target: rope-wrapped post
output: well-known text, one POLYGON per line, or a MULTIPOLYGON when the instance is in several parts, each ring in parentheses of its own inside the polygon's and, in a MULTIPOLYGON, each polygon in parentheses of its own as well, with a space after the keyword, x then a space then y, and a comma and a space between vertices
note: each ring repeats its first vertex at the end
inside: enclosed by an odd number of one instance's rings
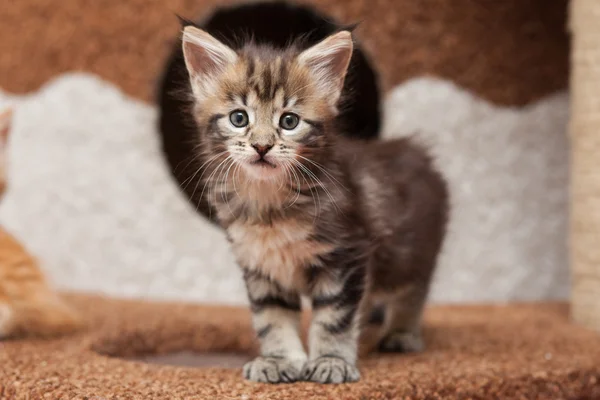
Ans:
POLYGON ((596 330, 600 331, 600 0, 571 0, 570 27, 572 35, 571 82, 571 121, 570 126, 571 148, 570 255, 572 287, 571 302, 571 313, 574 321, 596 330))

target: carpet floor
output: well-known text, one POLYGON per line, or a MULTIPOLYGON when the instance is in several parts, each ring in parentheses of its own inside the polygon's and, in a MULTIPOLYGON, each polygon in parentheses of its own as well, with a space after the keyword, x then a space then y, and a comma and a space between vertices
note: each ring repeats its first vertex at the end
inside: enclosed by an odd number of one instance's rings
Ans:
POLYGON ((270 385, 247 382, 242 379, 240 364, 254 353, 255 347, 248 312, 242 308, 122 300, 84 295, 67 295, 68 299, 84 314, 89 322, 88 330, 74 336, 45 341, 32 339, 6 341, 0 344, 0 398, 5 399, 248 399, 600 399, 600 335, 570 324, 567 306, 562 304, 537 304, 474 306, 438 306, 428 309, 425 316, 427 351, 413 355, 367 355, 359 362, 363 378, 359 383, 327 386, 309 383, 270 385))

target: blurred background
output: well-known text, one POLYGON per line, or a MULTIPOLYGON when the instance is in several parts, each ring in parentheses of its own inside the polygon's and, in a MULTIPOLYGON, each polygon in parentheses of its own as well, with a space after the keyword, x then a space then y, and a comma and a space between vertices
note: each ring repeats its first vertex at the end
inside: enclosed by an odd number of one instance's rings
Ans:
MULTIPOLYGON (((180 30, 176 14, 195 20, 204 18, 217 7, 232 3, 213 0, 67 0, 4 0, 0 12, 0 107, 15 106, 14 126, 9 147, 9 187, 0 205, 0 222, 37 256, 51 281, 64 290, 95 292, 118 296, 245 304, 246 297, 242 281, 223 234, 196 212, 170 174, 164 159, 157 127, 159 111, 155 103, 158 84, 180 30)), ((344 24, 362 21, 356 35, 377 73, 383 97, 383 138, 416 134, 429 145, 450 185, 453 207, 449 232, 431 294, 434 302, 475 302, 556 299, 567 299, 569 292, 567 254, 568 146, 567 133, 568 113, 569 39, 566 28, 567 0, 315 0, 306 2, 344 24)))

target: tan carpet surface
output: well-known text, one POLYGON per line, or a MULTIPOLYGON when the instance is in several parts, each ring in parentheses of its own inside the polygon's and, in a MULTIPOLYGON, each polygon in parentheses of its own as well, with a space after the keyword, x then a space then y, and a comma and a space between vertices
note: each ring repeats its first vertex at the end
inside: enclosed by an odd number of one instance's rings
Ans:
POLYGON ((90 323, 89 331, 77 336, 50 341, 16 340, 3 343, 0 348, 0 398, 9 399, 358 399, 600 399, 600 335, 569 324, 567 306, 557 304, 494 306, 447 306, 430 308, 426 314, 426 335, 429 350, 419 355, 370 355, 360 362, 363 380, 354 384, 327 386, 305 383, 272 386, 243 381, 240 368, 197 368, 150 364, 119 359, 153 353, 166 353, 187 350, 250 354, 254 348, 248 313, 244 309, 117 300, 78 295, 69 298, 87 317, 90 323))

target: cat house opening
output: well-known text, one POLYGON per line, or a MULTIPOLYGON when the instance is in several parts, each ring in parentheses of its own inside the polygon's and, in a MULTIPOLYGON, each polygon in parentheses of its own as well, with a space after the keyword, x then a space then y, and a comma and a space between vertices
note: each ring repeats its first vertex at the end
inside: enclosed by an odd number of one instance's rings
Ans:
POLYGON ((127 360, 159 365, 166 365, 184 367, 241 368, 247 362, 251 360, 251 356, 243 354, 220 352, 207 352, 203 353, 190 351, 180 351, 164 354, 150 354, 127 358, 127 360))

